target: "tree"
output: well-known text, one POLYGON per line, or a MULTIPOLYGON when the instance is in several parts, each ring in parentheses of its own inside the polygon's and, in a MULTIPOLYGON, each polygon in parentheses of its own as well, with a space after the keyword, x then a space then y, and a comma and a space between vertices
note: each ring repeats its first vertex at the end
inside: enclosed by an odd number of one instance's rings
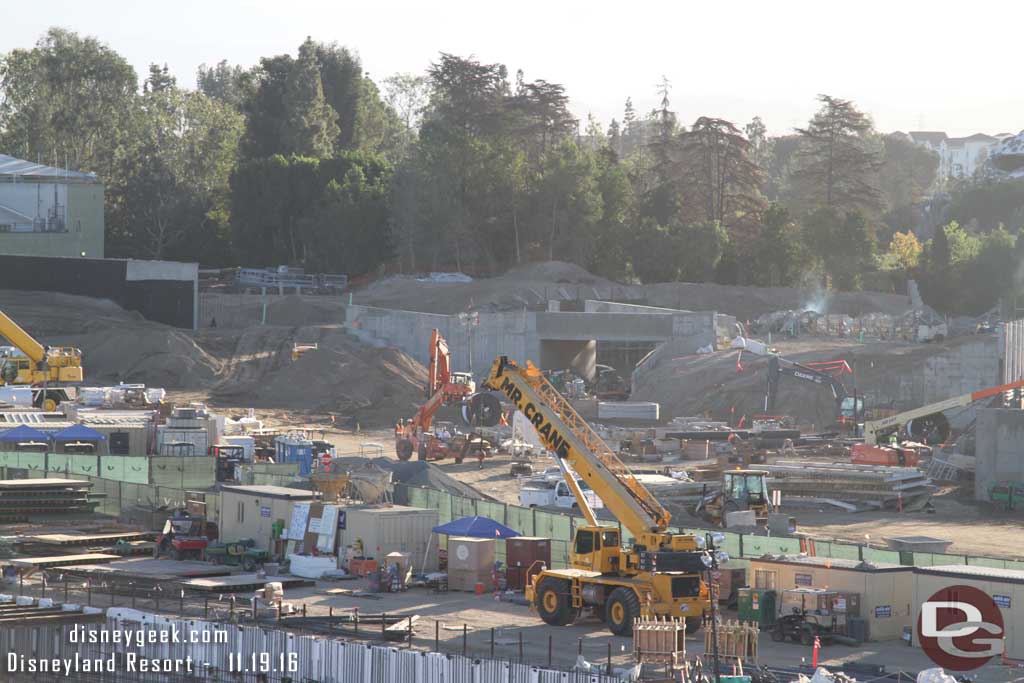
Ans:
POLYGON ((744 128, 744 133, 749 145, 749 155, 754 163, 763 170, 768 169, 772 160, 774 141, 767 134, 767 129, 760 116, 755 116, 744 128))
POLYGON ((149 64, 149 75, 144 83, 144 92, 160 92, 176 86, 176 78, 171 75, 166 63, 161 67, 154 63, 149 64))
POLYGON ((633 204, 633 192, 625 169, 612 149, 606 147, 598 151, 596 158, 596 185, 601 198, 602 214, 594 228, 593 247, 586 267, 591 271, 612 279, 625 280, 629 275, 629 242, 632 235, 628 224, 633 204))
POLYGON ((893 232, 901 229, 908 230, 919 229, 922 225, 919 208, 936 179, 939 162, 938 154, 928 148, 915 144, 903 135, 891 134, 883 137, 884 155, 879 175, 880 183, 885 200, 885 222, 893 232))
POLYGON ((241 162, 231 179, 231 224, 234 241, 242 262, 254 265, 276 265, 282 261, 315 269, 340 270, 356 274, 368 272, 392 255, 392 243, 387 208, 388 167, 379 158, 361 153, 348 152, 332 159, 274 156, 269 158, 241 162))
POLYGON ((51 28, 31 50, 17 49, 3 56, 0 64, 0 148, 13 155, 78 170, 95 171, 106 177, 131 111, 137 88, 136 73, 123 57, 98 40, 58 28, 51 28))
POLYGON ((326 101, 317 58, 318 47, 310 38, 299 47, 299 54, 285 82, 282 139, 283 149, 287 153, 316 158, 326 158, 332 156, 339 133, 338 114, 326 101))
POLYGON ((679 235, 685 248, 681 250, 678 279, 687 282, 706 282, 713 281, 718 267, 729 242, 728 233, 718 221, 702 221, 684 227, 679 235))
POLYGON ((385 100, 395 113, 409 135, 419 128, 420 121, 429 98, 429 85, 425 77, 406 73, 397 73, 384 80, 385 100))
POLYGON ((223 264, 231 261, 227 227, 229 177, 235 164, 243 123, 242 115, 226 104, 209 98, 202 94, 177 88, 164 70, 156 69, 160 84, 148 89, 134 108, 126 144, 119 151, 109 183, 108 254, 157 258, 177 258, 223 264))
POLYGON ((869 117, 858 110, 852 102, 827 95, 819 95, 821 107, 805 128, 797 130, 802 140, 796 155, 796 166, 791 175, 804 204, 811 209, 818 207, 834 208, 840 211, 864 210, 872 214, 878 213, 884 204, 878 185, 878 172, 882 164, 882 154, 869 117))
POLYGON ((253 96, 256 85, 256 74, 255 69, 246 69, 237 65, 231 66, 226 60, 222 60, 210 68, 205 64, 200 65, 197 71, 197 89, 207 96, 225 103, 239 111, 243 111, 247 103, 253 96))
POLYGON ((764 203, 759 190, 764 175, 751 156, 751 145, 735 125, 725 120, 700 116, 689 131, 682 134, 679 149, 680 157, 673 174, 680 185, 687 207, 700 221, 721 223, 731 228, 744 220, 748 222, 762 210, 764 203))
POLYGON ((955 221, 962 225, 974 223, 981 232, 988 232, 996 228, 1001 224, 1015 230, 1024 227, 1024 179, 1005 179, 980 182, 964 181, 955 184, 952 190, 950 201, 945 210, 946 221, 955 221))
POLYGON ((753 283, 762 286, 774 286, 791 287, 800 285, 807 270, 807 262, 802 235, 798 226, 793 222, 787 209, 778 203, 772 203, 763 213, 760 229, 752 250, 752 269, 753 283))
POLYGON ((601 197, 594 178, 595 172, 591 156, 577 147, 572 141, 566 141, 550 152, 545 163, 546 169, 537 191, 538 198, 544 202, 544 209, 549 212, 547 243, 547 258, 551 260, 559 256, 580 264, 585 264, 591 256, 593 230, 602 213, 601 197))
POLYGON ((861 288, 864 273, 868 272, 872 266, 875 247, 874 237, 863 214, 853 211, 842 213, 835 208, 821 207, 810 214, 804 221, 804 234, 811 253, 815 257, 831 280, 833 287, 839 290, 852 290, 861 288))
POLYGON ((917 267, 919 263, 922 251, 922 247, 916 236, 911 230, 905 233, 897 232, 893 235, 889 248, 893 263, 900 269, 908 272, 917 267))

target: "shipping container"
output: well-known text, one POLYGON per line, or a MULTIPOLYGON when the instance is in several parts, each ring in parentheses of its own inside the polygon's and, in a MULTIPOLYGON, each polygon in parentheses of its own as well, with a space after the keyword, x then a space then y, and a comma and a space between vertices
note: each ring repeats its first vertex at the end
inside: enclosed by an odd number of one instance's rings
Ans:
POLYGON ((511 567, 517 567, 525 569, 533 566, 535 562, 543 562, 546 567, 551 567, 551 546, 550 539, 538 537, 521 537, 506 539, 506 566, 511 567))
POLYGON ((380 559, 392 552, 409 553, 414 571, 435 571, 438 567, 438 546, 437 537, 431 530, 439 524, 438 511, 397 505, 363 505, 342 508, 344 520, 339 523, 341 535, 339 545, 350 557, 354 556, 353 549, 357 541, 362 545, 364 556, 380 559))

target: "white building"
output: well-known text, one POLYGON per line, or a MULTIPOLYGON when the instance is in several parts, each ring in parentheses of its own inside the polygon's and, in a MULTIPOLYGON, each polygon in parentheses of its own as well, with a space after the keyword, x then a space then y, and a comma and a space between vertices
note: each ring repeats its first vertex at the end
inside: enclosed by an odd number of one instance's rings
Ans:
POLYGON ((915 143, 931 149, 939 155, 940 163, 937 176, 941 183, 949 179, 955 179, 973 176, 978 169, 984 164, 991 150, 1003 139, 1011 135, 1001 134, 994 136, 978 133, 967 137, 951 138, 943 131, 910 131, 907 136, 915 143))

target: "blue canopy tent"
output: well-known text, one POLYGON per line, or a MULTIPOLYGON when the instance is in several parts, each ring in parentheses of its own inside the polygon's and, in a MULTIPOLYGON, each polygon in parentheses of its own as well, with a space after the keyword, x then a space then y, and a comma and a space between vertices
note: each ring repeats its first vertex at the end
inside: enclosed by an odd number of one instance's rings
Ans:
POLYGON ((50 437, 48 434, 27 425, 23 424, 0 433, 0 442, 7 443, 41 442, 45 443, 50 441, 50 437))
POLYGON ((520 536, 520 533, 490 518, 478 516, 474 516, 454 520, 446 524, 436 526, 431 530, 435 533, 456 536, 480 538, 507 538, 520 536))
MULTIPOLYGON (((465 537, 502 539, 520 536, 520 533, 490 518, 478 516, 474 516, 453 520, 448 523, 434 527, 431 533, 465 537)), ((426 562, 427 552, 430 546, 429 541, 424 556, 424 565, 426 562)))
POLYGON ((87 426, 80 424, 76 424, 57 432, 51 437, 55 445, 59 444, 63 446, 61 453, 81 453, 92 454, 97 452, 99 442, 107 439, 105 435, 87 426))
POLYGON ((106 440, 105 435, 87 426, 80 424, 76 424, 59 431, 51 436, 53 441, 101 441, 106 440))

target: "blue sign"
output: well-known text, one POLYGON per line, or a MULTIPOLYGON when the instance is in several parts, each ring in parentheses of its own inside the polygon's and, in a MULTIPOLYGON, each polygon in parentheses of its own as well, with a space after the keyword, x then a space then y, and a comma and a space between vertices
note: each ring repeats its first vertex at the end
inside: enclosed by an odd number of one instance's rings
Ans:
POLYGON ((794 582, 796 585, 807 586, 811 586, 813 582, 812 574, 800 573, 795 573, 794 578, 794 582))
POLYGON ((261 517, 267 518, 271 518, 271 508, 267 506, 261 506, 260 513, 261 517))
POLYGON ((342 529, 342 530, 346 529, 346 510, 338 510, 338 529, 342 529))
POLYGON ((1011 600, 1010 596, 994 594, 992 597, 993 601, 998 607, 1003 608, 1009 609, 1011 606, 1011 600))
POLYGON ((876 606, 874 610, 874 614, 875 618, 888 618, 892 617, 892 607, 889 605, 884 605, 882 606, 876 606))

